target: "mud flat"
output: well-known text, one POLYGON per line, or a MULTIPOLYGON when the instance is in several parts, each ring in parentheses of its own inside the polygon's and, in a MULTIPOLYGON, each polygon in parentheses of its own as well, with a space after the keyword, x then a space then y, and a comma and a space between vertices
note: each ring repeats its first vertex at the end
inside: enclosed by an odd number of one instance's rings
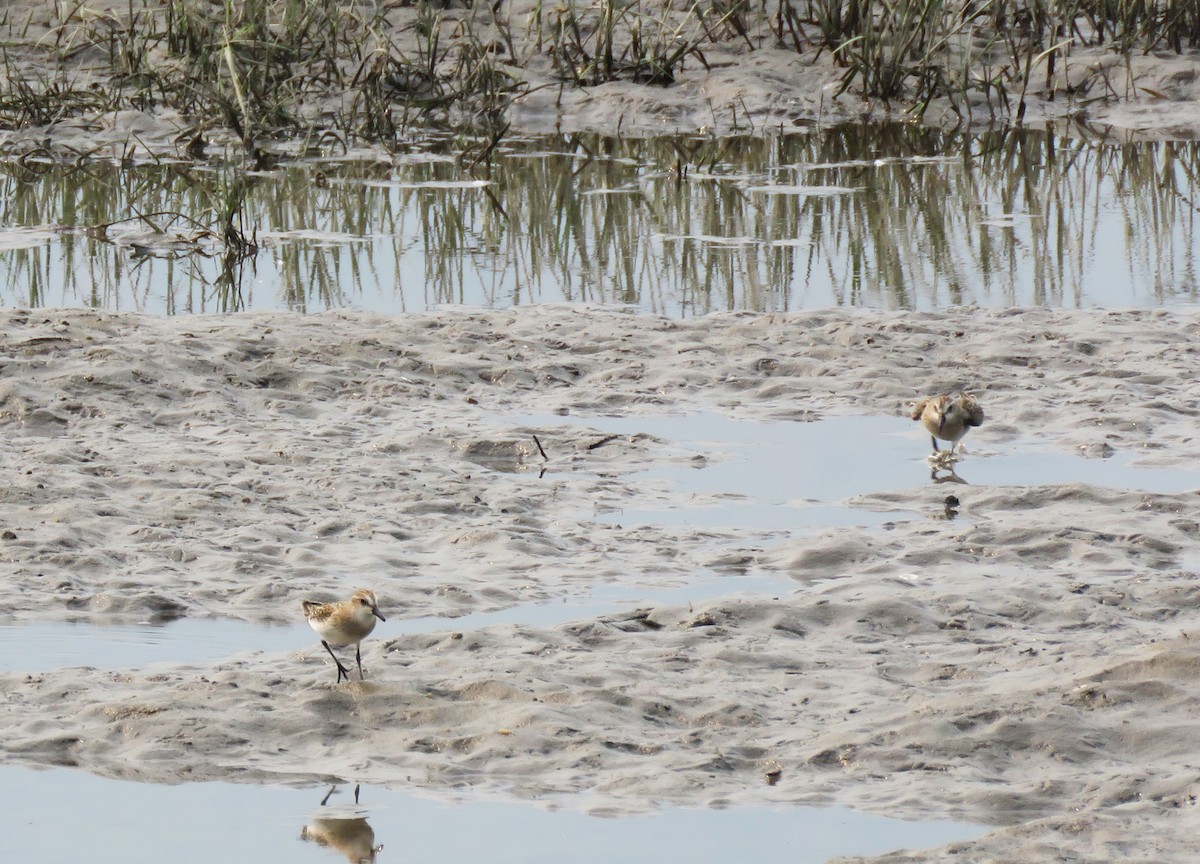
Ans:
MULTIPOLYGON (((968 466, 1022 436, 1098 460, 1119 452, 1162 470, 1196 465, 1200 311, 956 311, 932 314, 839 311, 672 321, 602 308, 533 307, 510 311, 440 311, 406 316, 261 314, 173 319, 84 311, 0 311, 0 408, 8 482, 0 493, 5 592, 0 611, 10 622, 167 620, 178 617, 298 621, 300 600, 374 587, 391 621, 445 615, 445 631, 390 636, 384 623, 364 646, 368 681, 339 685, 319 644, 286 653, 254 646, 212 663, 155 664, 153 670, 66 668, 2 675, 5 763, 75 766, 99 775, 155 782, 201 779, 303 784, 337 777, 392 788, 473 789, 521 799, 563 792, 588 811, 629 813, 664 804, 837 803, 899 818, 968 820, 997 827, 978 841, 888 860, 1009 859, 1192 861, 1200 849, 1197 810, 1200 642, 1196 490, 1171 495, 1083 484, 912 485, 855 497, 855 507, 912 513, 881 524, 798 531, 622 523, 599 517, 646 493, 643 471, 696 458, 661 436, 590 431, 587 416, 714 412, 743 420, 794 424, 837 415, 899 415, 916 395, 950 386, 972 387, 990 416, 969 438, 968 466), (515 623, 456 630, 454 616, 589 596, 598 584, 653 591, 687 584, 699 573, 776 576, 778 591, 713 593, 694 604, 660 605, 544 626, 515 623), (571 422, 516 426, 506 417, 550 414, 571 422), (962 501, 957 519, 941 514, 948 490, 962 501)), ((662 506, 703 507, 706 501, 668 486, 652 490, 662 506)), ((928 442, 914 425, 912 446, 918 459, 928 442)))

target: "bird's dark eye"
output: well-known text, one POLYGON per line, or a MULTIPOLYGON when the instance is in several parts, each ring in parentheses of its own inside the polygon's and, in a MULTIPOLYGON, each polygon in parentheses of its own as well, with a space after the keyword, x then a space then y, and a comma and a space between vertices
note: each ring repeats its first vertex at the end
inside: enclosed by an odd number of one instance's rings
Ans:
POLYGON ((360 598, 360 604, 365 605, 363 606, 369 605, 369 604, 368 600, 364 598, 360 598))

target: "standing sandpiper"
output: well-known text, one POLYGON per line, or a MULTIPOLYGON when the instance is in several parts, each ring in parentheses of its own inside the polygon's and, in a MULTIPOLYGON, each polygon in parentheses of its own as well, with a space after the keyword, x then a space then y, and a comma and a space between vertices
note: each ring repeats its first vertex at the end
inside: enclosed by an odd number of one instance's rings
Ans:
POLYGON ((921 421, 925 429, 930 433, 934 454, 941 454, 936 441, 940 439, 951 442, 949 454, 952 459, 956 447, 971 427, 980 426, 984 421, 984 412, 974 397, 969 394, 963 393, 954 398, 949 395, 940 395, 920 400, 914 404, 911 416, 914 421, 921 421))
POLYGON ((347 600, 331 603, 319 603, 311 601, 302 601, 303 610, 306 618, 337 665, 338 673, 337 684, 345 677, 349 682, 349 671, 335 655, 331 646, 345 647, 352 644, 356 646, 356 660, 361 680, 365 680, 361 663, 361 641, 374 630, 376 617, 381 621, 387 620, 378 610, 375 595, 371 590, 359 589, 347 600))

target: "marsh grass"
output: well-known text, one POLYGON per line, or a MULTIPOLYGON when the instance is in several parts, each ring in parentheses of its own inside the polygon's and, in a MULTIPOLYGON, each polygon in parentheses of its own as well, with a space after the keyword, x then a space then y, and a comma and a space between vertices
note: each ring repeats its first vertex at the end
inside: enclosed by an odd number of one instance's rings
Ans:
POLYGON ((1015 113, 1018 119, 1024 114, 1026 96, 1036 74, 1043 74, 1045 89, 1053 95, 1057 86, 1070 97, 1070 86, 1060 85, 1055 72, 1072 50, 1106 45, 1127 59, 1134 53, 1165 49, 1179 51, 1200 46, 1200 5, 1190 0, 1110 0, 1101 3, 1076 0, 983 0, 977 3, 942 0, 783 0, 775 30, 783 40, 785 21, 790 33, 807 21, 817 26, 815 40, 847 68, 842 80, 842 93, 854 86, 861 95, 886 101, 903 99, 920 115, 934 98, 945 97, 960 115, 973 96, 982 96, 993 115, 1015 113))
POLYGON ((161 5, 129 0, 125 9, 96 14, 83 2, 54 8, 42 34, 31 34, 32 24, 8 22, 10 36, 22 35, 3 46, 4 81, 0 96, 0 126, 15 128, 47 125, 66 116, 127 108, 172 107, 193 118, 200 132, 218 125, 231 129, 257 161, 261 142, 282 138, 312 138, 332 133, 348 147, 351 140, 393 143, 412 125, 485 126, 499 116, 520 87, 494 60, 491 37, 466 21, 444 15, 423 1, 403 26, 386 18, 384 4, 353 5, 327 0, 170 1, 161 5), (93 78, 87 87, 72 86, 66 71, 83 65, 93 78), (53 49, 48 59, 34 55, 48 46, 53 49))
POLYGON ((3 61, 6 86, 0 93, 0 128, 12 129, 47 126, 66 118, 109 110, 117 103, 105 92, 74 82, 67 72, 32 74, 16 68, 6 54, 3 61))
POLYGON ((658 0, 508 0, 460 5, 419 0, 410 4, 348 3, 331 0, 170 0, 162 4, 131 0, 101 12, 82 0, 16 13, 8 9, 0 19, 3 80, 0 84, 0 127, 45 127, 65 118, 127 108, 172 107, 193 120, 199 136, 217 126, 232 130, 256 162, 263 142, 283 137, 337 142, 349 149, 358 140, 398 147, 413 130, 436 128, 491 133, 505 125, 504 114, 536 68, 564 87, 587 87, 619 80, 670 87, 689 64, 709 69, 713 53, 746 53, 766 46, 785 47, 810 62, 832 62, 844 69, 840 92, 906 107, 918 116, 939 98, 962 116, 983 104, 992 117, 1021 116, 1030 90, 1088 99, 1127 96, 1109 83, 1103 93, 1075 93, 1061 70, 1076 50, 1109 50, 1129 61, 1139 53, 1200 48, 1200 4, 1192 0, 658 0))
POLYGON ((709 0, 696 0, 679 13, 670 2, 600 0, 590 5, 567 0, 554 8, 548 41, 557 72, 562 79, 578 86, 592 86, 615 80, 626 79, 650 85, 667 86, 673 83, 685 60, 690 58, 707 67, 704 49, 705 45, 719 45, 734 33, 746 38, 744 18, 748 5, 744 0, 735 0, 727 5, 709 0))

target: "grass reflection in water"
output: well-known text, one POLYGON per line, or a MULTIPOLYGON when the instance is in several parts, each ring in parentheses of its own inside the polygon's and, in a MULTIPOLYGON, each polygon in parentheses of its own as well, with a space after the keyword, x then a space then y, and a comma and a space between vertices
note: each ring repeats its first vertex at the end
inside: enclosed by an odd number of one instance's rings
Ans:
POLYGON ((543 302, 623 304, 677 318, 734 309, 769 311, 849 305, 930 310, 950 305, 1151 306, 1196 301, 1200 146, 1197 142, 1093 143, 1048 132, 1016 131, 964 134, 896 125, 839 127, 776 137, 619 139, 579 136, 509 140, 468 171, 455 156, 462 143, 433 138, 414 142, 407 154, 378 161, 308 158, 268 172, 183 163, 54 165, 26 162, 0 165, 0 297, 5 305, 88 306, 171 314, 279 308, 307 311, 352 307, 399 313, 447 303, 503 307, 543 302))

